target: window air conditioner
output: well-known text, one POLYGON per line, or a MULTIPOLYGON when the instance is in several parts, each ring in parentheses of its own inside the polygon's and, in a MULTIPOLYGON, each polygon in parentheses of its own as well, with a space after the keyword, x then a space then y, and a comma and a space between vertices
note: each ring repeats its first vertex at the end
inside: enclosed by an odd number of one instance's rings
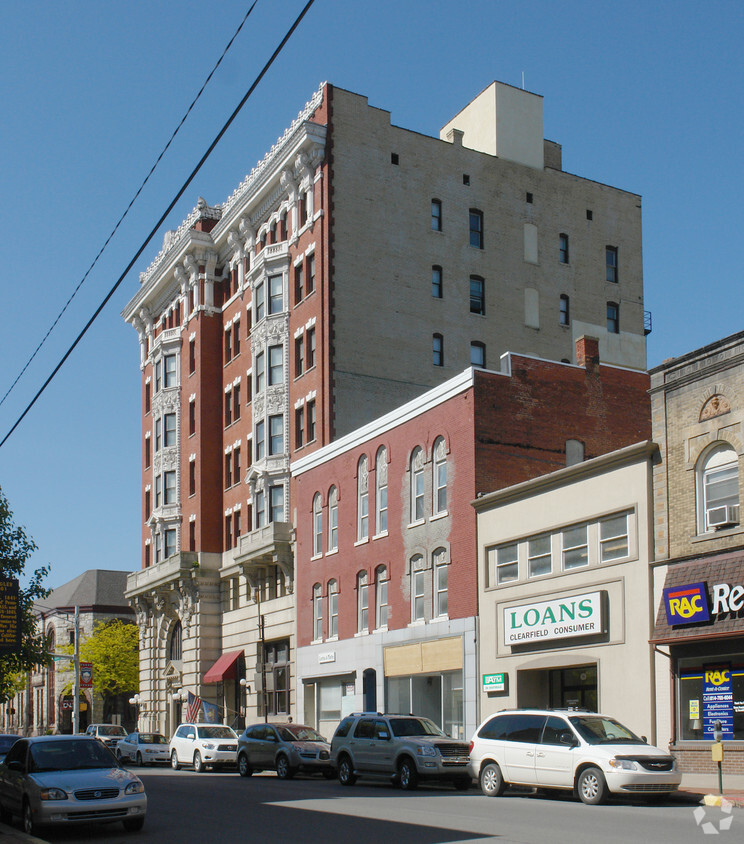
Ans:
POLYGON ((737 525, 739 524, 739 507, 736 505, 724 505, 707 509, 707 516, 708 526, 715 529, 737 525))

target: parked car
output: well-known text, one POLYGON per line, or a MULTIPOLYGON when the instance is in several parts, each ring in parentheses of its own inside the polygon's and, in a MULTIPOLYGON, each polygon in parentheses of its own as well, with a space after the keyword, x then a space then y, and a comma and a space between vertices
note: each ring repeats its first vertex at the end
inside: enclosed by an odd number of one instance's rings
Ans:
POLYGON ((332 778, 336 775, 330 764, 330 744, 311 727, 289 723, 278 723, 274 724, 260 723, 247 727, 238 742, 238 772, 244 777, 263 770, 275 770, 280 779, 290 779, 298 772, 321 773, 328 778, 332 778))
POLYGON ((126 730, 120 725, 106 724, 91 724, 86 729, 85 734, 98 739, 114 752, 121 738, 125 738, 127 734, 126 730))
POLYGON ((0 820, 8 824, 14 816, 21 816, 25 833, 33 835, 39 825, 52 824, 67 826, 78 823, 122 821, 125 828, 132 831, 141 829, 145 820, 147 801, 144 786, 137 776, 121 767, 110 750, 93 737, 79 735, 58 735, 21 738, 12 746, 0 768, 0 820))
POLYGON ((143 733, 135 731, 119 741, 116 750, 116 756, 119 761, 131 761, 140 766, 153 764, 157 762, 163 762, 167 764, 170 760, 168 739, 160 733, 143 733))
POLYGON ((361 713, 348 716, 341 721, 333 737, 331 745, 331 763, 338 773, 339 782, 346 786, 353 785, 358 776, 385 777, 406 790, 416 789, 420 779, 450 781, 457 789, 467 789, 473 783, 469 772, 468 744, 446 736, 430 719, 409 715, 386 715, 371 713, 361 713))
POLYGON ((486 719, 477 730, 470 745, 471 771, 486 796, 499 796, 507 784, 574 790, 585 804, 604 803, 609 793, 654 794, 673 792, 679 786, 681 775, 672 756, 646 742, 616 720, 602 714, 565 710, 504 710, 486 719))
POLYGON ((12 734, 0 734, 0 762, 3 761, 7 753, 12 746, 20 737, 20 736, 12 734))
POLYGON ((238 736, 229 726, 217 724, 187 723, 179 725, 170 741, 169 750, 172 769, 178 770, 181 765, 193 766, 195 772, 202 773, 209 767, 213 768, 236 767, 238 736))

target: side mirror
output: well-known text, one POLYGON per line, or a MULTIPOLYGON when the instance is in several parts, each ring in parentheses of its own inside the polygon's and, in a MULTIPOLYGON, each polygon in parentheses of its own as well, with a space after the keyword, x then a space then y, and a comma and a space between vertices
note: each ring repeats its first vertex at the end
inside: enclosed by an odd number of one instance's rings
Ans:
POLYGON ((562 745, 566 745, 570 747, 578 746, 578 742, 574 735, 570 731, 566 730, 560 734, 559 740, 562 745))
POLYGON ((23 763, 17 760, 13 760, 7 764, 7 768, 12 771, 19 773, 24 773, 24 768, 23 763))
POLYGON ((642 735, 641 738, 644 744, 647 744, 648 742, 648 740, 646 736, 644 735, 642 735))

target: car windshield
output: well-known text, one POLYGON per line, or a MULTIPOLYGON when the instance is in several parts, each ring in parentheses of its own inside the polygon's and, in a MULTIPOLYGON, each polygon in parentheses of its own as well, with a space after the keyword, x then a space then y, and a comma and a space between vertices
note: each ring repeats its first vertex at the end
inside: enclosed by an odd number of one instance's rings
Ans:
POLYGON ((119 765, 109 750, 98 741, 81 739, 73 740, 47 741, 32 743, 30 747, 31 763, 29 772, 36 773, 51 771, 88 769, 95 768, 113 768, 119 765))
POLYGON ((601 716, 570 716, 569 720, 584 740, 590 744, 622 743, 635 744, 644 744, 643 740, 637 736, 630 730, 614 719, 601 716))
POLYGON ((396 718, 390 720, 391 728, 393 733, 396 737, 413 736, 429 736, 446 737, 444 733, 432 722, 425 718, 412 718, 396 718))
POLYGON ((144 744, 167 744, 168 742, 166 738, 162 734, 146 733, 139 735, 139 743, 144 744))
POLYGON ((126 731, 123 727, 115 725, 104 725, 97 728, 99 735, 108 736, 121 736, 123 737, 127 735, 126 731))
POLYGON ((235 733, 227 726, 217 725, 213 726, 198 727, 198 737, 204 739, 236 739, 237 737, 235 733))
POLYGON ((322 736, 313 729, 309 727, 298 725, 290 725, 279 729, 282 740, 287 741, 301 741, 324 742, 325 740, 322 736))

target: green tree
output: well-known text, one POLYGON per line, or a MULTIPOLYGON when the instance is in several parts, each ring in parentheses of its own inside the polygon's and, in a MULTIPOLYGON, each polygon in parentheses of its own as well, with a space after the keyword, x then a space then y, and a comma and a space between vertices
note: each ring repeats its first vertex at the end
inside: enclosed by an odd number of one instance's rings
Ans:
MULTIPOLYGON (((37 629, 37 617, 33 607, 35 601, 45 599, 50 591, 43 586, 43 581, 49 572, 49 567, 41 566, 33 571, 26 584, 19 591, 19 601, 21 613, 21 647, 19 652, 0 655, 0 701, 10 700, 17 691, 18 675, 33 670, 35 666, 49 663, 50 659, 46 651, 46 642, 37 629)), ((26 534, 24 528, 16 526, 13 521, 13 515, 6 497, 0 487, 0 578, 8 580, 21 580, 25 573, 25 563, 38 546, 26 534)))
POLYGON ((92 634, 80 644, 80 661, 93 663, 93 689, 104 697, 111 697, 124 692, 136 693, 139 689, 139 657, 138 653, 139 631, 136 624, 117 619, 110 621, 97 623, 92 634))

